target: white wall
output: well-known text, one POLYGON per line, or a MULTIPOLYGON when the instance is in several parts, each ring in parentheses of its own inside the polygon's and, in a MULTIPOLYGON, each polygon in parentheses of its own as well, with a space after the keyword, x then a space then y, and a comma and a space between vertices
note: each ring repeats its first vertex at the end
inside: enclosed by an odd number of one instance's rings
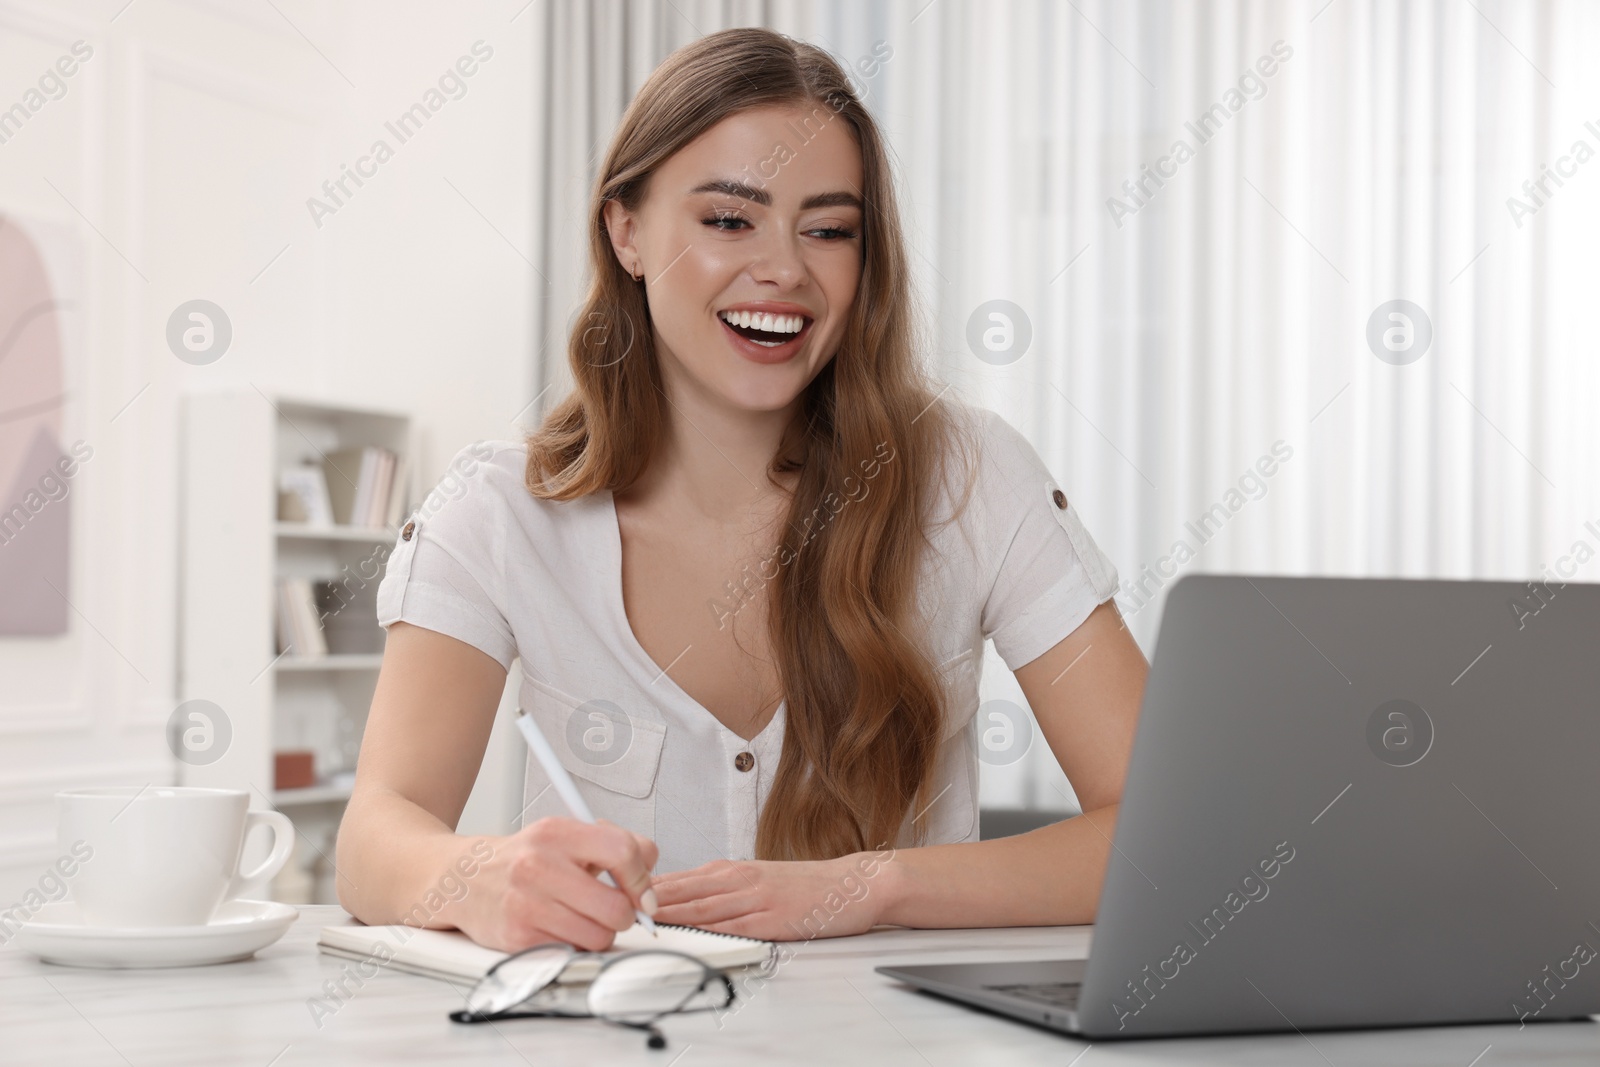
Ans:
MULTIPOLYGON (((0 148, 0 213, 57 222, 78 235, 87 267, 80 364, 69 372, 65 436, 92 444, 94 457, 74 480, 74 613, 68 638, 0 641, 0 908, 12 903, 55 855, 53 793, 66 785, 173 780, 161 729, 173 706, 175 679, 178 399, 187 388, 243 384, 338 403, 409 411, 422 428, 421 485, 430 485, 456 450, 473 439, 515 437, 513 418, 531 399, 532 211, 533 12, 517 15, 521 4, 314 3, 296 0, 149 0, 0 4, 0 107, 9 107, 77 39, 95 50, 61 98, 46 105, 0 148), (198 368, 179 361, 164 344, 165 321, 176 304, 202 296, 222 306, 234 326, 232 347, 218 362, 198 368), (480 39, 494 52, 411 139, 402 144, 385 128, 480 39), (396 148, 390 160, 318 227, 305 203, 382 137, 396 148)), ((489 794, 475 797, 467 822, 492 825, 514 767, 496 763, 489 794)))

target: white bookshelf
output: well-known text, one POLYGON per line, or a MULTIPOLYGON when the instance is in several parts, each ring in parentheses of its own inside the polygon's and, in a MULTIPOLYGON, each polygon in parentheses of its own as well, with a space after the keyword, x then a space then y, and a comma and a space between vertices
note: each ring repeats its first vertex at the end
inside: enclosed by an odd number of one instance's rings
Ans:
MULTIPOLYGON (((205 699, 223 709, 232 735, 220 757, 206 764, 178 763, 181 783, 247 789, 256 808, 275 807, 291 817, 299 831, 291 870, 251 893, 299 903, 335 903, 333 845, 382 658, 383 634, 373 613, 374 596, 396 536, 396 530, 279 521, 278 473, 344 448, 377 445, 405 458, 416 456, 414 423, 403 414, 344 407, 246 389, 188 394, 182 415, 181 630, 179 649, 179 701, 205 699), (289 577, 338 582, 351 598, 336 633, 347 644, 315 657, 279 652, 276 622, 276 582, 289 577), (302 789, 274 789, 274 751, 310 748, 315 754, 317 784, 302 789)), ((407 508, 415 502, 413 464, 406 463, 402 490, 407 508)))

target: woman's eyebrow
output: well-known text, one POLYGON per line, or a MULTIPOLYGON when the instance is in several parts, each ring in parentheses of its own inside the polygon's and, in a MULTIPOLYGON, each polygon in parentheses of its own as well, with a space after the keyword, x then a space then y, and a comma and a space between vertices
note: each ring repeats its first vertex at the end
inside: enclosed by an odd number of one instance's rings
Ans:
MULTIPOLYGON (((720 193, 765 206, 771 206, 773 197, 767 192, 736 179, 714 179, 703 183, 690 190, 690 195, 705 193, 720 193)), ((799 209, 806 210, 820 207, 845 206, 862 210, 861 200, 853 193, 846 190, 815 194, 802 201, 799 209)))

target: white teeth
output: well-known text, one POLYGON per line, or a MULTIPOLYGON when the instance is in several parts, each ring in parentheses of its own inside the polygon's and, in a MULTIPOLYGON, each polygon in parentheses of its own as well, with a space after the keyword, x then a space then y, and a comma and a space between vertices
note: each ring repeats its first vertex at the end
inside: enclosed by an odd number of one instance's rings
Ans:
MULTIPOLYGON (((797 315, 777 315, 744 311, 720 312, 720 318, 732 325, 779 333, 798 333, 805 325, 805 318, 797 315)), ((766 343, 770 347, 778 342, 766 343)))

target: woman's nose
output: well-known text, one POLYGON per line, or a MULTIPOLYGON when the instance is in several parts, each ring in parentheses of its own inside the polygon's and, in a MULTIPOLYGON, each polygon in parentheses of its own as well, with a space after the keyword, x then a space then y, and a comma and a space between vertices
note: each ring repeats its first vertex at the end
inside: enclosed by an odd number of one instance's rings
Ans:
POLYGON ((750 267, 750 273, 756 281, 771 281, 787 291, 805 283, 808 278, 808 273, 796 238, 789 236, 772 236, 764 245, 750 267))

